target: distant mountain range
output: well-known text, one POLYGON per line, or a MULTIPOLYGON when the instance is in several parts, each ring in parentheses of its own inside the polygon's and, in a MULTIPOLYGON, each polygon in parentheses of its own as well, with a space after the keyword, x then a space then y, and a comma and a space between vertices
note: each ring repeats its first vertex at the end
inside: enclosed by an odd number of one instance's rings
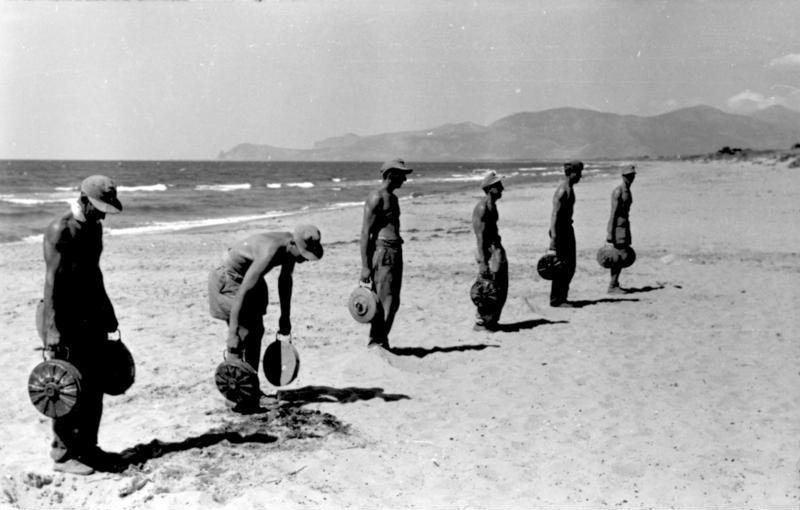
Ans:
POLYGON ((651 117, 615 114, 575 108, 562 108, 513 114, 485 126, 469 122, 445 125, 425 130, 361 136, 352 133, 316 142, 312 149, 291 149, 249 143, 241 144, 219 154, 219 160, 336 161, 379 161, 400 156, 411 161, 438 161, 599 158, 670 157, 714 152, 724 146, 758 149, 785 149, 800 141, 800 113, 781 106, 773 106, 750 115, 731 114, 708 106, 694 106, 651 117))

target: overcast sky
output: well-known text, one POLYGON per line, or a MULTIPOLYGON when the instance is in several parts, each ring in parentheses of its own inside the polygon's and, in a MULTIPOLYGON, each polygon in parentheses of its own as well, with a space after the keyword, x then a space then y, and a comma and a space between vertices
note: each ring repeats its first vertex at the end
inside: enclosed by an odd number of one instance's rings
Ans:
POLYGON ((701 103, 732 111, 748 111, 778 103, 800 111, 800 1, 557 1, 548 2, 320 1, 246 3, 10 2, 0 3, 0 158, 111 159, 215 159, 219 151, 244 142, 308 149, 316 140, 351 132, 361 135, 434 127, 444 123, 470 121, 485 125, 511 113, 567 106, 647 116, 701 103))

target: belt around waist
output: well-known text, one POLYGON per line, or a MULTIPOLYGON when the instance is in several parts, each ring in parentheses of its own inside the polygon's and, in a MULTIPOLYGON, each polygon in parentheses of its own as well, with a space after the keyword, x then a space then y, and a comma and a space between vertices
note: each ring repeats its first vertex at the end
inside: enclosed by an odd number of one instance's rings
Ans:
POLYGON ((376 244, 379 243, 385 246, 390 247, 400 247, 404 241, 400 238, 392 239, 388 239, 380 237, 376 239, 376 244))

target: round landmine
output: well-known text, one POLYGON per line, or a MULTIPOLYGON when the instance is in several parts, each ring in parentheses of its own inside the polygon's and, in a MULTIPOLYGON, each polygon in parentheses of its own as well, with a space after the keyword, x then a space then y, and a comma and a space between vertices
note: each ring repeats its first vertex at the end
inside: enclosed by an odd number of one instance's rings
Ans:
POLYGON ((298 374, 300 361, 298 353, 291 341, 281 340, 276 338, 265 350, 262 361, 263 370, 267 380, 274 386, 284 386, 289 384, 295 380, 298 374))
POLYGON ((537 272, 541 278, 548 280, 552 280, 557 278, 566 272, 566 265, 563 260, 559 259, 555 253, 547 253, 540 258, 537 264, 537 272))
POLYGON ((622 268, 626 268, 632 266, 636 259, 636 254, 634 250, 631 246, 626 246, 622 251, 620 258, 620 264, 622 268))
POLYGON ((223 362, 217 367, 215 375, 215 382, 218 389, 223 396, 228 400, 237 404, 247 402, 252 402, 260 398, 260 390, 258 376, 257 372, 249 365, 240 359, 231 359, 223 362))
POLYGON ((609 245, 605 245, 599 249, 596 257, 599 264, 603 267, 608 269, 613 268, 626 268, 631 266, 636 260, 636 254, 632 247, 630 246, 619 248, 609 245))
POLYGON ((360 286, 351 293, 348 302, 348 309, 352 317, 359 323, 369 323, 374 317, 377 310, 377 299, 374 292, 368 288, 360 286))
POLYGON ((121 340, 110 340, 103 343, 101 359, 104 361, 100 368, 100 379, 103 393, 114 396, 123 394, 133 385, 135 378, 135 363, 131 353, 121 340))
POLYGON ((470 296, 473 303, 479 308, 490 308, 494 306, 498 303, 498 294, 496 285, 491 279, 479 277, 471 287, 470 292, 470 296))
POLYGON ((31 372, 28 382, 28 393, 31 401, 38 411, 50 418, 58 418, 69 414, 79 401, 81 393, 81 375, 77 368, 67 361, 54 359, 39 363, 31 372))

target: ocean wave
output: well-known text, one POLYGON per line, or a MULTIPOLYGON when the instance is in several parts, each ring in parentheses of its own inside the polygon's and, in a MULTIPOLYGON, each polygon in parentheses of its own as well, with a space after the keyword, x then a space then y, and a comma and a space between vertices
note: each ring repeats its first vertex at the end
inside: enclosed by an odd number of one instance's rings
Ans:
POLYGON ((342 181, 342 178, 333 178, 331 179, 332 181, 337 183, 342 181))
POLYGON ((553 167, 543 166, 535 166, 533 167, 519 167, 518 170, 524 172, 532 172, 546 170, 547 170, 553 167))
POLYGON ((166 191, 167 187, 165 184, 158 183, 153 185, 129 186, 118 186, 117 189, 118 191, 127 192, 156 191, 166 191))
POLYGON ((54 190, 59 191, 77 191, 79 188, 76 186, 66 186, 64 187, 55 187, 54 190))
POLYGON ((460 182, 481 181, 485 175, 481 174, 482 175, 466 175, 446 177, 433 177, 411 178, 408 179, 408 182, 421 183, 428 183, 451 182, 460 182))
POLYGON ((310 188, 314 187, 314 184, 310 182, 295 182, 291 183, 286 183, 286 186, 289 187, 310 188))
POLYGON ((206 184, 197 185, 193 188, 197 191, 217 191, 224 192, 240 190, 244 190, 251 189, 251 183, 242 183, 240 184, 216 184, 204 185, 206 184))
POLYGON ((267 188, 272 189, 279 189, 283 186, 282 185, 281 183, 268 183, 266 186, 267 188))
POLYGON ((50 194, 35 194, 31 196, 5 195, 0 195, 0 201, 18 205, 33 206, 54 203, 71 203, 77 198, 74 193, 67 194, 65 193, 54 193, 50 194))

